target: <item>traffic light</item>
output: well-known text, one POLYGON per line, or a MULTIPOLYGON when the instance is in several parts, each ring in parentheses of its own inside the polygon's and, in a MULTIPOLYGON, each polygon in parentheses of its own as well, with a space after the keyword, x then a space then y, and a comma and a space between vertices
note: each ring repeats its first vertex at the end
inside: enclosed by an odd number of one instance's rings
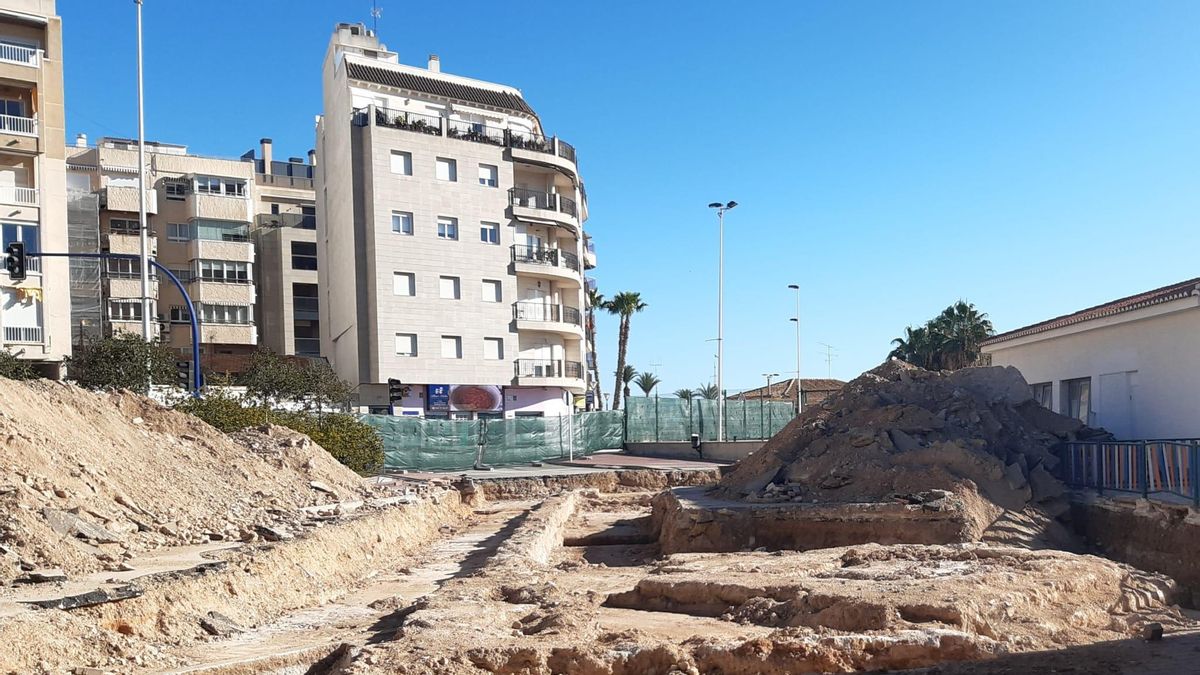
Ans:
POLYGON ((404 385, 400 380, 393 378, 388 378, 389 402, 394 404, 394 403, 403 399, 408 394, 408 387, 404 385))
POLYGON ((189 360, 180 360, 175 363, 177 371, 177 377, 176 381, 179 386, 189 391, 192 387, 192 370, 191 372, 192 362, 189 360))
POLYGON ((16 281, 20 281, 26 279, 26 263, 25 244, 22 242, 10 242, 5 249, 6 256, 5 261, 5 267, 9 274, 11 280, 16 281))

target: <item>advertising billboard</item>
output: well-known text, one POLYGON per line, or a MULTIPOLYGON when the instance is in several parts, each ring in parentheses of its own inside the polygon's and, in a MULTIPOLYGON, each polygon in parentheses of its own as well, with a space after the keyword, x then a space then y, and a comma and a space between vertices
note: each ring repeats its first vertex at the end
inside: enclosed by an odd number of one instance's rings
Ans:
POLYGON ((427 410, 432 411, 477 412, 501 412, 504 404, 501 387, 494 385, 427 385, 427 410))

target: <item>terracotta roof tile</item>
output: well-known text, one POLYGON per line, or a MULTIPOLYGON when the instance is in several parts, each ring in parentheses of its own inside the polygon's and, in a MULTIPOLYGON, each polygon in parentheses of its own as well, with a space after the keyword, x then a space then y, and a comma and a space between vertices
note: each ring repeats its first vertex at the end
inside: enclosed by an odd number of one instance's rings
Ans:
MULTIPOLYGON (((802 383, 804 392, 832 392, 840 390, 846 383, 842 380, 822 378, 803 378, 802 383)), ((795 396, 795 377, 777 382, 771 382, 770 391, 766 398, 786 400, 795 396)), ((756 399, 764 397, 767 388, 765 386, 727 396, 731 399, 756 399)))
POLYGON ((536 113, 519 95, 508 92, 499 91, 382 68, 367 65, 346 60, 347 76, 354 79, 442 97, 497 108, 525 113, 536 117, 536 113))

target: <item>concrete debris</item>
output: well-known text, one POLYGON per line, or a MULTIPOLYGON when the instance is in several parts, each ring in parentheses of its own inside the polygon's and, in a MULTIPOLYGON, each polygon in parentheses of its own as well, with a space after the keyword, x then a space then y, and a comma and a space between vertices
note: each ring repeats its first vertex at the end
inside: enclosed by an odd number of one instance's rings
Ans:
POLYGON ((199 620, 199 626, 207 633, 216 637, 226 637, 244 631, 244 629, 228 617, 218 612, 211 611, 199 620))
POLYGON ((144 589, 134 583, 110 589, 98 589, 84 593, 46 600, 39 600, 28 603, 42 609, 69 610, 95 606, 138 597, 144 593, 144 589))
POLYGON ((25 575, 14 580, 13 583, 20 584, 35 584, 61 582, 66 581, 68 577, 61 569, 54 568, 42 569, 31 570, 25 575))

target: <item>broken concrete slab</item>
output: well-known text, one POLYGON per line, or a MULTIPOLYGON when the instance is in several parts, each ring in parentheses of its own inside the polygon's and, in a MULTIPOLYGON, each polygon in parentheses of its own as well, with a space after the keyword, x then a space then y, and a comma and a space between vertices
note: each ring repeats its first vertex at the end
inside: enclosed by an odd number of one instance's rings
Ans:
POLYGON ((143 588, 134 584, 131 584, 110 589, 98 589, 84 593, 67 596, 59 598, 31 601, 26 603, 43 609, 70 610, 110 603, 141 596, 144 592, 143 588))
POLYGON ((218 637, 226 637, 237 633, 244 632, 243 628, 230 618, 218 612, 210 611, 205 616, 200 619, 199 624, 202 629, 211 635, 218 637))
POLYGON ((98 525, 93 524, 77 515, 66 511, 45 507, 41 512, 51 529, 64 536, 72 536, 101 543, 120 543, 120 537, 114 533, 98 525))

